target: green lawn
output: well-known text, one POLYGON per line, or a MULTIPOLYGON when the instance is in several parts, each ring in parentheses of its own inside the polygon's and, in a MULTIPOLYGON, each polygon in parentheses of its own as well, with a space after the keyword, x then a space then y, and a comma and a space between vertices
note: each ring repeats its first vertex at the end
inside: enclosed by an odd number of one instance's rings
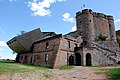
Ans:
POLYGON ((106 74, 111 77, 112 80, 120 80, 120 68, 114 68, 116 69, 112 69, 105 73, 106 74))
POLYGON ((38 69, 49 69, 49 68, 42 66, 34 66, 30 64, 22 64, 14 63, 14 61, 6 60, 0 60, 0 74, 9 73, 21 72, 25 72, 38 69))
MULTIPOLYGON (((112 68, 100 67, 95 67, 100 70, 102 71, 96 72, 96 74, 104 74, 108 76, 109 78, 110 76, 110 80, 120 80, 120 68, 112 68)), ((119 66, 120 66, 120 65, 116 65, 119 66)))

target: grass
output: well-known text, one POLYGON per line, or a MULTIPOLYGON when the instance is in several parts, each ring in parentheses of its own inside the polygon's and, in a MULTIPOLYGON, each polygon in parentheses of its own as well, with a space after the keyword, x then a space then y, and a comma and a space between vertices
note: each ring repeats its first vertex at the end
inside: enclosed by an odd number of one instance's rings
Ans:
POLYGON ((120 68, 114 68, 116 69, 112 69, 105 73, 106 75, 110 76, 112 80, 120 80, 120 68))
POLYGON ((29 69, 25 68, 21 68, 20 69, 19 64, 15 64, 14 61, 4 60, 5 61, 0 61, 0 74, 9 73, 22 72, 29 71, 29 69))
POLYGON ((60 69, 61 70, 69 70, 75 67, 71 66, 65 66, 60 69))
POLYGON ((42 66, 34 66, 30 64, 20 64, 13 62, 15 61, 5 60, 0 60, 0 74, 8 73, 12 73, 23 72, 27 72, 32 70, 41 69, 50 69, 48 67, 42 66))
MULTIPOLYGON (((120 80, 120 68, 111 68, 99 67, 95 67, 100 70, 99 72, 95 72, 95 74, 104 74, 108 76, 109 78, 110 76, 110 80, 120 80)), ((116 65, 116 66, 120 66, 120 65, 116 65)))
POLYGON ((45 66, 35 66, 31 64, 20 64, 27 67, 32 67, 38 69, 51 69, 49 67, 45 66))

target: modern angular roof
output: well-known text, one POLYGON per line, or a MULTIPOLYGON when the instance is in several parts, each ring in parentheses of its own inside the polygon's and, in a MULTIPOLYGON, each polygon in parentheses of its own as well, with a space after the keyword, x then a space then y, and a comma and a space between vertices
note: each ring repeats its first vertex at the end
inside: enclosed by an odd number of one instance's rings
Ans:
POLYGON ((21 35, 15 37, 8 41, 7 44, 11 49, 17 53, 19 53, 30 52, 32 44, 36 41, 42 38, 43 38, 43 34, 40 30, 40 28, 33 30, 25 33, 21 35))

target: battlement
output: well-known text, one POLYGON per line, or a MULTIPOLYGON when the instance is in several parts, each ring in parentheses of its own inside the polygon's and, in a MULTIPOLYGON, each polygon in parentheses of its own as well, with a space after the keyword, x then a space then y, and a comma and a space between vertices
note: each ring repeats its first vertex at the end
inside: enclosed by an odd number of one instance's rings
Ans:
POLYGON ((106 15, 102 13, 93 12, 91 9, 84 9, 84 10, 77 12, 76 15, 77 16, 84 14, 92 14, 94 18, 95 17, 99 17, 111 20, 113 20, 113 16, 109 15, 106 15))
POLYGON ((84 14, 88 14, 94 12, 90 9, 86 9, 82 10, 82 12, 80 11, 75 14, 77 15, 84 14))
POLYGON ((113 20, 113 16, 109 15, 107 17, 109 20, 113 20))

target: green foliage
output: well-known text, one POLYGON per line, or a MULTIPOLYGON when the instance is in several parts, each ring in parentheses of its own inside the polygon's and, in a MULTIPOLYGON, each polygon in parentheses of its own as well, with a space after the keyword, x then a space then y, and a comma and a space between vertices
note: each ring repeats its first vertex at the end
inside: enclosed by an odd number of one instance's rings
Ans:
POLYGON ((120 45, 120 36, 117 36, 117 41, 120 45))
POLYGON ((111 77, 112 80, 119 80, 120 78, 120 68, 117 68, 113 69, 109 70, 111 71, 106 72, 107 75, 111 77))
POLYGON ((106 41, 108 37, 109 36, 104 36, 100 34, 97 38, 98 41, 106 41))
POLYGON ((65 66, 60 69, 62 70, 69 70, 75 67, 71 66, 65 66))

